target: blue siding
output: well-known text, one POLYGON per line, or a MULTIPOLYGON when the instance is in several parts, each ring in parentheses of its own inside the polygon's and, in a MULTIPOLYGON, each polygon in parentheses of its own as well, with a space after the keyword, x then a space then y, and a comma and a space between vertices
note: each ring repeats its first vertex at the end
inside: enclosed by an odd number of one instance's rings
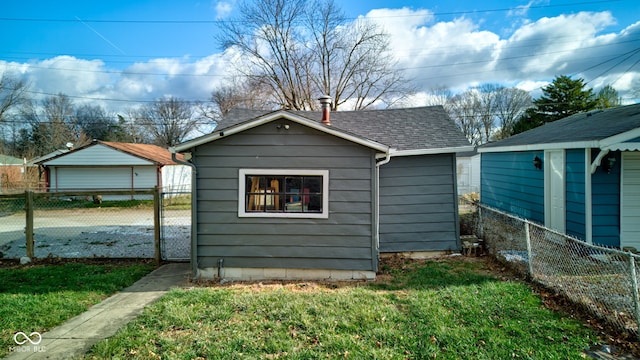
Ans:
POLYGON ((571 149, 566 151, 566 233, 582 239, 586 239, 585 208, 585 149, 571 149))
POLYGON ((544 154, 540 151, 530 151, 526 152, 490 153, 481 153, 481 199, 484 204, 536 222, 544 223, 544 172, 535 168, 532 162, 536 155, 544 161, 544 154))
MULTIPOLYGON (((592 239, 594 244, 616 247, 620 245, 620 173, 620 167, 621 161, 619 152, 614 152, 608 155, 616 157, 616 164, 609 174, 604 171, 599 166, 596 171, 592 176, 592 208, 593 234, 592 239)), ((592 161, 598 155, 598 150, 592 150, 592 161)))

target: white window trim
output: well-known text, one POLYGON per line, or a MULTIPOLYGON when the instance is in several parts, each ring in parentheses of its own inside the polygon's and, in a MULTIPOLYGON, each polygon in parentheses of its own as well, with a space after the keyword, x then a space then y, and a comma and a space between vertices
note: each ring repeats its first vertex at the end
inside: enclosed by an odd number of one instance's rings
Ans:
POLYGON ((239 169, 238 214, 239 217, 277 218, 316 218, 327 219, 329 215, 329 170, 297 169, 239 169), (247 212, 245 208, 246 194, 246 175, 280 175, 303 176, 323 176, 323 194, 322 198, 323 204, 321 213, 307 213, 283 212, 279 213, 265 212, 247 212))

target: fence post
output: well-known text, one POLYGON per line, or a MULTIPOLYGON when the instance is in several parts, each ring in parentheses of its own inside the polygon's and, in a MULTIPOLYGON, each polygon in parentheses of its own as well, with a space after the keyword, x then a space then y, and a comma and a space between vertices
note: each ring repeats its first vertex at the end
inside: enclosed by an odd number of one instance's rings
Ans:
POLYGON ((30 258, 34 258, 34 211, 33 196, 33 192, 28 189, 25 193, 25 200, 26 222, 25 232, 26 238, 26 256, 30 258))
POLYGON ((478 220, 477 232, 478 231, 477 237, 481 239, 485 240, 485 244, 487 244, 486 240, 484 236, 484 226, 482 216, 482 208, 478 202, 477 206, 478 220))
POLYGON ((635 309, 635 317, 637 328, 637 335, 640 340, 640 300, 638 292, 638 283, 635 263, 635 259, 633 255, 629 254, 630 260, 631 276, 632 282, 633 294, 635 309))
POLYGON ((160 266, 161 260, 160 231, 160 225, 161 227, 160 218, 160 209, 161 203, 160 190, 158 186, 155 186, 153 191, 154 207, 154 238, 155 258, 156 264, 160 266))
POLYGON ((528 262, 527 260, 528 266, 529 274, 531 278, 534 278, 532 263, 532 251, 530 235, 530 224, 528 220, 524 220, 525 226, 525 235, 527 250, 528 262))

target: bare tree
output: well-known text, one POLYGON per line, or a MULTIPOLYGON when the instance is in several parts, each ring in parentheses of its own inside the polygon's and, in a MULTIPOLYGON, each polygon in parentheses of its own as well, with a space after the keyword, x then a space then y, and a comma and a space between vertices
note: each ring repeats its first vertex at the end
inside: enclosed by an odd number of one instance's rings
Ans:
POLYGON ((430 89, 427 93, 428 98, 427 99, 426 106, 442 105, 446 109, 448 110, 449 102, 454 96, 452 91, 447 87, 443 85, 439 85, 430 89))
POLYGON ((198 130, 198 119, 194 116, 195 112, 191 104, 181 99, 172 97, 159 99, 152 103, 143 107, 137 112, 136 123, 141 126, 149 132, 154 143, 158 145, 168 147, 173 146, 182 142, 194 131, 198 130))
POLYGON ((596 108, 600 109, 604 109, 619 106, 622 104, 622 99, 619 94, 618 91, 609 84, 608 84, 601 88, 598 92, 596 96, 597 102, 596 108))
POLYGON ((4 73, 0 74, 0 123, 4 122, 7 113, 23 104, 29 100, 28 93, 28 86, 25 81, 19 80, 4 73))
POLYGON ((75 114, 75 125, 91 139, 104 140, 115 140, 113 135, 117 129, 117 123, 106 111, 102 106, 96 105, 83 105, 76 109, 75 114))
POLYGON ((480 108, 478 114, 480 122, 480 127, 483 133, 481 140, 483 143, 489 141, 492 135, 492 131, 494 130, 497 104, 497 94, 504 88, 500 85, 491 83, 487 83, 479 86, 475 89, 477 92, 477 96, 480 108))
POLYGON ((88 143, 91 139, 86 136, 82 131, 75 126, 75 108, 73 103, 67 95, 61 93, 57 95, 48 97, 44 99, 39 103, 31 102, 26 103, 21 109, 21 116, 26 119, 30 127, 26 138, 30 142, 29 146, 33 150, 29 152, 39 155, 42 155, 56 150, 65 148, 68 143, 70 143, 77 147, 88 143))
POLYGON ((455 95, 449 102, 449 112, 452 118, 456 123, 470 142, 475 145, 482 144, 483 142, 483 132, 481 129, 481 113, 482 111, 480 99, 476 90, 470 89, 461 94, 455 95))
POLYGON ((210 104, 197 103, 198 110, 202 116, 217 122, 232 109, 241 109, 270 110, 279 108, 278 104, 272 102, 273 96, 269 95, 271 90, 262 83, 246 80, 236 77, 226 84, 212 91, 210 100, 210 104))
POLYGON ((19 155, 16 150, 16 144, 19 133, 23 126, 16 115, 19 108, 29 101, 28 92, 28 88, 27 83, 4 73, 0 75, 0 153, 9 153, 13 155, 19 155))
POLYGON ((269 86, 275 101, 285 108, 300 110, 312 110, 319 106, 316 99, 319 95, 328 94, 334 99, 333 107, 336 111, 339 106, 348 104, 354 109, 364 109, 378 103, 392 104, 396 100, 407 94, 410 90, 398 71, 393 69, 394 61, 388 46, 388 36, 380 27, 364 20, 349 22, 331 0, 311 2, 303 0, 257 0, 251 3, 245 2, 240 7, 241 18, 222 23, 221 43, 224 47, 237 49, 246 61, 239 70, 252 81, 269 86))
POLYGON ((512 133, 514 124, 524 114, 526 110, 532 106, 532 96, 526 91, 515 88, 500 88, 495 94, 495 105, 494 110, 500 126, 493 138, 497 140, 507 137, 512 133))

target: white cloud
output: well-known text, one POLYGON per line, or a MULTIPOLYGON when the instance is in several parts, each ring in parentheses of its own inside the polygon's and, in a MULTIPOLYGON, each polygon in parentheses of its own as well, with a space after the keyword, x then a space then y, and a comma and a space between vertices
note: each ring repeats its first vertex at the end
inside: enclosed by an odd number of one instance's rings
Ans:
POLYGON ((223 19, 229 16, 233 10, 234 4, 235 6, 235 1, 220 1, 216 2, 215 7, 216 19, 223 19))
MULTIPOLYGON (((637 48, 637 40, 640 36, 640 21, 616 33, 605 32, 616 20, 610 12, 589 13, 585 12, 527 21, 505 37, 485 29, 469 18, 461 17, 446 21, 437 21, 430 10, 397 9, 379 9, 369 12, 365 17, 384 26, 390 35, 390 46, 407 78, 413 80, 419 92, 411 101, 412 106, 431 101, 427 95, 428 89, 445 86, 454 92, 461 92, 470 86, 487 82, 500 83, 530 91, 534 97, 539 96, 541 87, 547 84, 557 75, 569 75, 585 79, 595 90, 606 84, 613 84, 627 102, 633 101, 632 89, 640 84, 639 53, 630 53, 637 48)), ((208 100, 213 90, 231 76, 231 59, 238 54, 228 51, 197 58, 158 58, 133 64, 122 70, 115 70, 100 60, 85 60, 69 56, 59 56, 44 60, 25 63, 0 62, 0 70, 24 78, 31 83, 33 91, 52 94, 63 93, 74 97, 74 102, 105 106, 111 112, 169 95, 188 100, 208 100), (100 101, 94 99, 116 99, 125 101, 100 101)), ((232 2, 215 2, 223 8, 232 2)))
MULTIPOLYGON (((465 17, 436 22, 427 10, 393 9, 382 9, 370 12, 367 17, 384 25, 392 38, 392 50, 408 78, 414 80, 420 89, 428 89, 438 85, 446 85, 455 92, 461 91, 470 86, 488 82, 507 84, 517 84, 524 89, 526 84, 546 84, 559 75, 569 75, 585 79, 594 88, 607 81, 615 82, 614 86, 624 97, 634 81, 640 81, 640 71, 637 66, 631 69, 632 64, 640 59, 640 53, 617 66, 612 66, 623 59, 619 56, 634 49, 632 43, 640 34, 640 22, 630 26, 618 33, 606 33, 607 28, 617 23, 610 12, 581 12, 574 14, 543 18, 534 21, 526 20, 505 38, 493 32, 481 29, 481 25, 465 17)), ((540 89, 538 85, 529 90, 540 89)))

